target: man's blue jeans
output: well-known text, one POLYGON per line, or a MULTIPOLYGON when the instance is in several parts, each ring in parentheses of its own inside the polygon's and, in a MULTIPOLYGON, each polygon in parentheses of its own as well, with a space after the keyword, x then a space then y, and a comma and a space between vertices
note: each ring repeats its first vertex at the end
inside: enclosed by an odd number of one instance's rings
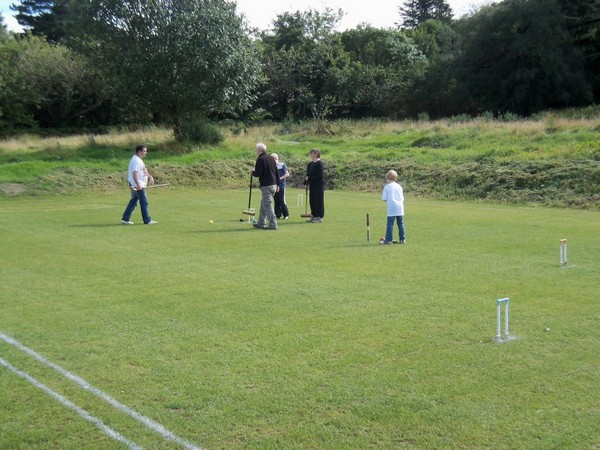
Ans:
POLYGON ((386 242, 391 242, 393 239, 393 232, 394 222, 396 221, 398 225, 399 231, 399 237, 400 241, 405 241, 405 229, 403 220, 403 216, 387 216, 387 223, 385 239, 386 242))
POLYGON ((151 219, 148 208, 148 202, 146 194, 146 189, 141 190, 131 190, 131 198, 122 216, 122 220, 129 221, 133 212, 137 205, 138 201, 140 205, 142 217, 145 224, 149 223, 151 219))

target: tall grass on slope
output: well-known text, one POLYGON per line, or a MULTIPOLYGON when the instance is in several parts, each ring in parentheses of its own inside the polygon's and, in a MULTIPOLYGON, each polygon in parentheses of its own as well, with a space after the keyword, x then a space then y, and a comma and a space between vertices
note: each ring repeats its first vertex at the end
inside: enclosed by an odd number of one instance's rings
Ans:
POLYGON ((384 173, 390 168, 398 169, 402 180, 411 191, 427 197, 488 200, 502 202, 596 209, 600 207, 600 117, 568 119, 549 114, 539 119, 508 122, 494 120, 389 122, 373 120, 334 122, 328 135, 315 134, 314 123, 262 125, 226 131, 226 142, 213 146, 186 146, 173 140, 171 133, 164 130, 144 130, 144 134, 107 136, 83 136, 80 147, 70 141, 53 141, 26 144, 23 152, 15 151, 11 143, 5 151, 0 143, 0 189, 6 192, 6 184, 17 185, 24 194, 63 193, 79 189, 86 180, 95 180, 88 187, 104 190, 119 189, 124 186, 124 171, 133 147, 143 138, 151 148, 147 162, 161 181, 185 186, 239 188, 247 184, 247 169, 253 165, 255 142, 266 142, 270 151, 278 152, 292 172, 291 185, 301 187, 310 147, 320 147, 327 169, 327 184, 330 189, 378 190, 384 173))

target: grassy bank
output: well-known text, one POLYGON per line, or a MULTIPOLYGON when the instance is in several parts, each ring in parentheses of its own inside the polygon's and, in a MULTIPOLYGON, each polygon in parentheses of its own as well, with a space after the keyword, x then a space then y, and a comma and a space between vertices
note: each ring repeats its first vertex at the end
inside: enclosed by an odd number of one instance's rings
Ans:
POLYGON ((600 208, 600 116, 566 118, 549 114, 536 119, 511 122, 484 120, 422 122, 342 121, 330 124, 326 135, 316 135, 317 124, 311 123, 254 126, 239 133, 223 129, 226 138, 223 144, 211 147, 187 145, 175 142, 169 130, 155 128, 125 133, 115 132, 105 135, 42 139, 27 137, 0 142, 0 189, 6 194, 37 195, 45 193, 65 193, 85 189, 112 191, 125 187, 124 173, 133 148, 138 142, 145 142, 151 148, 146 162, 158 180, 182 186, 239 188, 246 184, 247 168, 253 164, 255 142, 263 141, 287 163, 292 172, 291 185, 300 187, 310 147, 321 148, 326 165, 329 189, 375 191, 380 189, 384 172, 391 168, 397 169, 406 191, 427 198, 486 200, 497 202, 594 209, 600 208))

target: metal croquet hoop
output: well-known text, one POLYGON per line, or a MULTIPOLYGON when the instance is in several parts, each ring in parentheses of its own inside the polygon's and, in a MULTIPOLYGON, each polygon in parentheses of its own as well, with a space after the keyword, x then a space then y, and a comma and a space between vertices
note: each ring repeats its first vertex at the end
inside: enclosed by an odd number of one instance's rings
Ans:
POLYGON ((254 222, 255 208, 249 208, 248 211, 248 224, 253 224, 254 222))
POLYGON ((496 341, 508 340, 509 336, 509 298, 503 298, 501 299, 497 299, 497 324, 496 341), (504 337, 502 334, 501 326, 502 306, 504 303, 504 316, 505 330, 504 337))
MULTIPOLYGON (((305 213, 300 216, 302 218, 312 218, 312 212, 310 215, 308 212, 308 206, 309 202, 308 195, 308 190, 309 188, 307 183, 305 186, 305 213)), ((312 209, 312 204, 311 207, 312 209)))
POLYGON ((563 267, 567 265, 567 239, 562 239, 558 242, 560 242, 560 265, 563 267))

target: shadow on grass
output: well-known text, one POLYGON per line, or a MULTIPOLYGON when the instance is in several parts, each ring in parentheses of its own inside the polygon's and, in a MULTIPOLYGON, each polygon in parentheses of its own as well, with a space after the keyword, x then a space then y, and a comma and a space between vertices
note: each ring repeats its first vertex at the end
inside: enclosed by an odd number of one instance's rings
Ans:
POLYGON ((214 224, 201 225, 203 228, 187 231, 187 233, 203 233, 207 234, 212 233, 224 233, 239 232, 252 231, 257 233, 276 232, 281 232, 290 227, 309 225, 302 222, 278 221, 278 230, 262 229, 255 228, 245 220, 243 222, 234 220, 224 220, 214 224), (237 222, 238 228, 222 228, 219 226, 223 224, 228 226, 237 222))
POLYGON ((117 222, 118 223, 97 223, 79 224, 75 224, 69 225, 70 227, 75 228, 99 228, 120 227, 125 227, 125 225, 123 225, 117 222))

